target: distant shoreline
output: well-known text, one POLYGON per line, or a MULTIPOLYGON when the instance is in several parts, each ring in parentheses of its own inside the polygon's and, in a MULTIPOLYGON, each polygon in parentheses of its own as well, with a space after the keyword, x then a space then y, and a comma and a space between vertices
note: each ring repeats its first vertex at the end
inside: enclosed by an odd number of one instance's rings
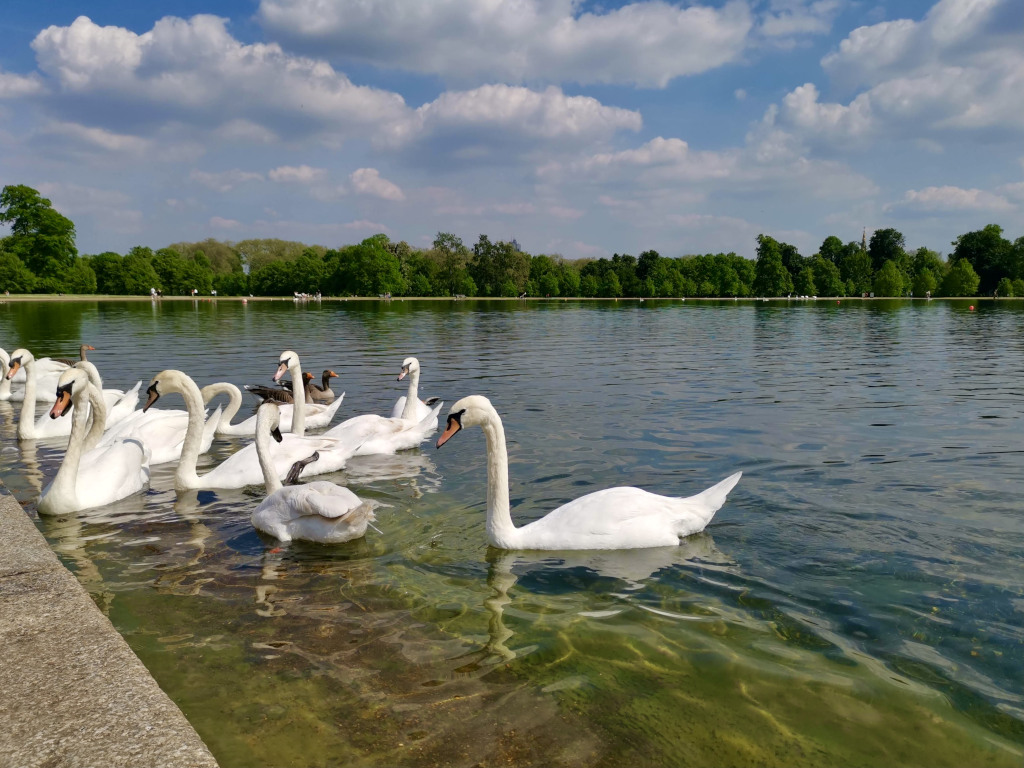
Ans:
POLYGON ((361 302, 426 301, 436 302, 481 301, 545 301, 549 302, 566 301, 629 302, 652 301, 721 301, 754 302, 873 301, 886 300, 913 301, 996 301, 1020 299, 1024 297, 995 297, 989 296, 961 297, 933 297, 929 299, 922 297, 830 297, 820 296, 812 298, 788 297, 736 297, 642 297, 621 297, 617 298, 597 297, 486 297, 469 296, 460 298, 444 297, 395 296, 389 299, 377 297, 323 297, 319 300, 313 299, 297 299, 285 296, 166 296, 154 299, 150 296, 79 294, 74 295, 38 294, 13 294, 8 296, 0 296, 0 303, 95 301, 178 301, 213 302, 219 301, 254 302, 288 301, 302 303, 357 301, 361 302))

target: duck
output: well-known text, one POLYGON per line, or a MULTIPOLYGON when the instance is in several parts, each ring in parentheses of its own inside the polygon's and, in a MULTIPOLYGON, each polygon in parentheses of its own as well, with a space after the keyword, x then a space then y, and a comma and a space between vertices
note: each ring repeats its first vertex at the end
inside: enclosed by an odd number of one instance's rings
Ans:
POLYGON ((507 450, 501 417, 485 396, 473 395, 456 402, 450 409, 445 430, 435 444, 438 449, 465 427, 481 426, 486 440, 488 479, 488 490, 486 530, 489 543, 496 548, 506 550, 607 550, 675 546, 686 537, 704 530, 742 476, 742 472, 737 472, 699 494, 686 498, 662 496, 634 487, 616 487, 593 492, 562 505, 538 520, 517 528, 512 521, 510 509, 507 450))
MULTIPOLYGON (((204 386, 201 391, 205 403, 218 394, 229 394, 229 404, 222 417, 217 434, 228 436, 255 436, 257 419, 256 414, 236 424, 229 423, 241 406, 241 393, 235 385, 225 382, 204 386), (232 391, 237 394, 237 401, 232 391)), ((312 429, 328 426, 341 406, 345 393, 341 393, 329 406, 310 406, 308 399, 305 406, 306 418, 306 426, 312 429)), ((285 433, 291 430, 294 410, 292 393, 282 389, 274 389, 270 387, 261 387, 273 395, 289 398, 285 401, 272 397, 265 398, 263 402, 274 402, 279 404, 281 415, 281 428, 285 433)), ((255 385, 246 385, 247 390, 254 393, 255 385)))
MULTIPOLYGON (((290 380, 282 380, 276 387, 265 385, 244 385, 246 391, 260 398, 262 402, 271 401, 290 404, 294 402, 294 397, 292 391, 292 384, 290 380)), ((313 404, 312 386, 313 374, 304 371, 303 376, 304 399, 307 404, 313 404)))
MULTIPOLYGON (((282 485, 271 452, 270 438, 282 442, 279 407, 273 403, 264 403, 258 408, 255 441, 256 451, 264 479, 267 495, 250 517, 255 528, 284 542, 300 540, 329 544, 343 543, 364 536, 367 528, 374 520, 374 504, 361 499, 348 488, 323 480, 297 485, 282 485)), ((303 468, 321 459, 318 451, 309 457, 294 463, 285 482, 296 482, 303 468)))
POLYGON ((274 381, 279 381, 286 372, 291 375, 293 403, 281 405, 281 429, 303 437, 306 428, 320 428, 328 426, 336 414, 344 398, 344 392, 329 404, 310 404, 303 399, 303 390, 298 383, 304 380, 299 355, 292 350, 286 350, 280 355, 278 368, 274 375, 274 381), (297 407, 295 403, 300 403, 297 407))
POLYGON ((96 347, 86 344, 81 344, 79 352, 79 360, 75 360, 70 358, 52 358, 55 362, 64 364, 69 367, 73 366, 76 362, 83 361, 87 361, 87 351, 95 351, 96 347))
POLYGON ((149 452, 140 441, 127 439, 87 451, 85 447, 91 435, 103 431, 105 419, 105 405, 98 391, 90 381, 88 373, 80 368, 70 368, 60 375, 56 392, 56 400, 48 415, 55 420, 67 414, 74 405, 69 443, 58 473, 42 493, 37 505, 37 512, 42 515, 61 515, 107 505, 142 491, 147 487, 150 475, 149 452))
MULTIPOLYGON (((197 474, 196 466, 203 439, 203 401, 199 388, 192 379, 181 371, 170 369, 158 373, 152 380, 147 390, 147 401, 143 408, 144 413, 162 396, 171 393, 180 394, 185 401, 188 419, 174 481, 176 490, 216 488, 238 488, 263 483, 263 475, 254 443, 247 445, 201 476, 197 474)), ((322 436, 306 437, 293 432, 271 450, 274 465, 279 478, 285 478, 293 464, 317 451, 321 455, 312 472, 319 474, 341 470, 360 443, 347 438, 339 439, 322 436)))

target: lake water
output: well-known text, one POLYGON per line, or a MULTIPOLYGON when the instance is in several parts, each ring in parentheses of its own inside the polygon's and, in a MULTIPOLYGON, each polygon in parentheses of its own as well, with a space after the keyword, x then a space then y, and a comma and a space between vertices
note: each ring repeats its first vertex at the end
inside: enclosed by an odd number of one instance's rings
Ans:
MULTIPOLYGON (((346 397, 339 416, 388 411, 406 385, 395 381, 403 357, 417 355, 424 371, 419 393, 452 402, 468 394, 487 394, 503 417, 509 446, 513 517, 523 523, 578 495, 610 485, 637 485, 661 494, 692 495, 739 469, 745 475, 706 531, 676 548, 606 553, 503 553, 487 548, 484 531, 486 474, 483 433, 467 429, 438 452, 429 444, 391 459, 363 457, 332 478, 379 502, 377 531, 342 546, 282 545, 255 532, 248 521, 263 489, 174 494, 171 468, 157 469, 148 494, 65 519, 37 521, 42 531, 224 765, 1022 765, 1024 751, 1024 302, 867 302, 325 302, 321 304, 221 301, 8 303, 0 307, 0 347, 64 356, 86 341, 109 386, 125 387, 174 366, 199 382, 267 383, 284 348, 298 350, 306 370, 334 369, 346 397)), ((17 443, 12 404, 1 403, 0 473, 26 508, 59 466, 60 443, 17 443)), ((199 472, 243 443, 218 439, 199 472)))

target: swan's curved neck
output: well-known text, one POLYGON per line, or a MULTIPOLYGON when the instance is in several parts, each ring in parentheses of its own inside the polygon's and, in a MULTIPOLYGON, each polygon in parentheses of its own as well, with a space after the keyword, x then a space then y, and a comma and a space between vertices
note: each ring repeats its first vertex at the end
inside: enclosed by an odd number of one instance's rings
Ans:
POLYGON ((492 545, 502 548, 514 548, 518 533, 512 521, 510 511, 507 449, 501 420, 496 412, 492 412, 482 426, 486 441, 487 453, 488 483, 487 517, 486 526, 488 539, 492 545))
POLYGON ((305 424, 305 391, 300 362, 297 357, 289 367, 292 383, 293 407, 291 433, 300 436, 304 436, 305 424))
POLYGON ((26 373, 25 387, 18 428, 18 439, 32 439, 36 438, 35 423, 35 407, 37 384, 34 358, 22 362, 26 373))
POLYGON ((276 473, 271 457, 271 437, 268 430, 261 428, 258 423, 256 431, 255 438, 256 450, 260 466, 263 474, 267 495, 271 494, 284 487, 276 473))
POLYGON ((0 378, 0 400, 9 400, 11 396, 11 382, 6 377, 9 370, 9 356, 6 351, 0 348, 0 378))
POLYGON ((90 383, 84 389, 74 393, 73 401, 74 407, 71 415, 73 422, 68 447, 61 465, 47 495, 54 494, 55 499, 77 501, 76 485, 81 458, 86 449, 88 422, 90 418, 90 410, 99 417, 101 433, 105 407, 101 394, 90 383))
POLYGON ((241 406, 243 401, 241 393, 237 386, 228 382, 218 382, 203 387, 200 391, 203 403, 207 404, 215 397, 221 394, 227 395, 229 399, 228 404, 222 414, 220 424, 221 428, 229 426, 231 421, 237 413, 241 406))
POLYGON ((183 396, 188 414, 188 423, 178 466, 175 475, 176 489, 185 490, 199 487, 199 478, 197 474, 196 467, 201 448, 204 426, 204 411, 201 392, 192 379, 183 373, 177 372, 169 383, 183 396))
POLYGON ((402 415, 402 419, 414 419, 418 402, 418 388, 420 373, 418 368, 410 372, 408 389, 406 401, 402 415))

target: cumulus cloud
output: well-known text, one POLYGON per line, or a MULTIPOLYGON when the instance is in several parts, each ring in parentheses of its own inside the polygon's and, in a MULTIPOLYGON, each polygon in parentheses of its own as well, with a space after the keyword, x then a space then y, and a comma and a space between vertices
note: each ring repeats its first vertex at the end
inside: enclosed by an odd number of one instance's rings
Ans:
POLYGON ((321 168, 314 168, 304 164, 299 166, 281 166, 271 170, 268 174, 269 178, 275 182, 309 184, 321 180, 326 177, 326 170, 321 168))
POLYGON ((38 94, 45 91, 45 87, 41 79, 36 75, 23 76, 0 71, 0 98, 18 98, 38 94))
POLYGON ((258 17, 267 30, 296 50, 365 61, 376 66, 435 74, 456 82, 522 81, 635 84, 644 87, 664 87, 674 78, 706 71, 739 60, 754 22, 746 2, 731 0, 719 8, 700 6, 682 7, 659 0, 641 0, 604 12, 580 12, 577 0, 419 0, 413 4, 400 0, 337 0, 328 4, 319 0, 261 0, 258 17))
POLYGON ((353 172, 350 177, 353 189, 356 193, 393 201, 401 201, 405 199, 405 195, 398 186, 380 176, 378 170, 371 168, 361 168, 353 172))
POLYGON ((265 179, 261 173, 243 171, 238 168, 220 172, 209 172, 193 169, 189 175, 189 179, 218 192, 227 192, 244 183, 251 182, 261 182, 265 179))
POLYGON ((43 127, 40 134, 58 137, 64 141, 69 141, 84 147, 118 153, 124 152, 139 155, 151 149, 151 142, 138 137, 119 133, 101 128, 81 125, 73 122, 53 121, 43 127))
POLYGON ((817 88, 809 82, 790 92, 770 118, 774 124, 807 140, 839 146, 864 146, 877 137, 907 138, 917 140, 947 136, 956 131, 1017 139, 1024 133, 1024 109, 1020 109, 1020 94, 1024 88, 1024 49, 1020 44, 1019 0, 940 0, 920 22, 902 18, 856 29, 821 63, 837 88, 862 89, 848 104, 823 102, 817 88))
POLYGON ((814 0, 808 3, 800 0, 773 0, 769 5, 768 11, 761 17, 758 29, 759 34, 770 40, 776 45, 787 47, 795 45, 798 39, 805 36, 827 34, 831 29, 833 21, 843 7, 843 3, 838 0, 814 0))
POLYGON ((240 222, 234 219, 225 218, 217 216, 214 216, 209 219, 209 226, 215 229, 226 230, 234 230, 238 229, 242 226, 240 222))
POLYGON ((994 212, 1011 210, 1014 206, 1003 196, 975 188, 965 189, 954 186, 933 187, 916 190, 908 190, 901 201, 884 206, 886 211, 902 209, 921 212, 995 211, 994 212))

